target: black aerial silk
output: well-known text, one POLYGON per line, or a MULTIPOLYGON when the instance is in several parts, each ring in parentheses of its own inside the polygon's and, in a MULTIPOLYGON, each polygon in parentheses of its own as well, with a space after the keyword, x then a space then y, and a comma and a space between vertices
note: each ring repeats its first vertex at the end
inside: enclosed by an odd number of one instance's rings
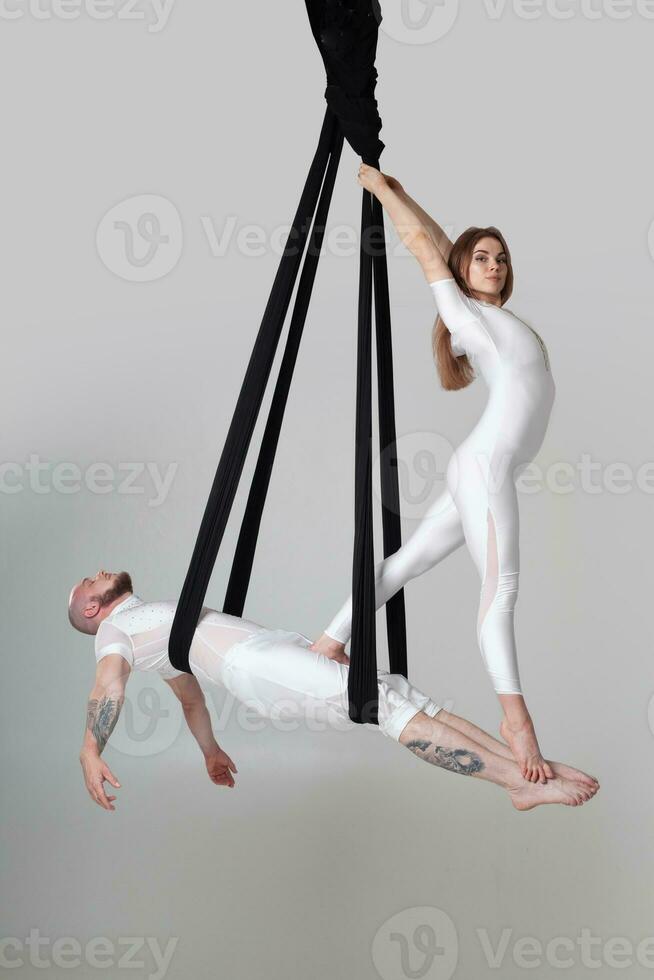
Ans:
MULTIPOLYGON (((189 650, 241 475, 296 282, 304 258, 285 347, 235 553, 223 610, 238 617, 243 613, 262 515, 296 360, 307 315, 344 138, 364 162, 377 168, 384 145, 379 138, 381 122, 374 93, 377 77, 375 58, 381 12, 377 0, 305 0, 311 28, 327 72, 326 110, 317 146, 254 346, 208 500, 172 626, 168 650, 173 667, 190 673, 189 650)), ((401 547, 389 290, 382 208, 374 196, 364 190, 362 199, 358 319, 355 479, 355 532, 352 581, 353 615, 348 691, 350 720, 378 724, 372 481, 372 299, 374 290, 383 535, 385 557, 401 547)), ((406 623, 403 591, 399 591, 386 605, 390 671, 407 675, 406 623)))

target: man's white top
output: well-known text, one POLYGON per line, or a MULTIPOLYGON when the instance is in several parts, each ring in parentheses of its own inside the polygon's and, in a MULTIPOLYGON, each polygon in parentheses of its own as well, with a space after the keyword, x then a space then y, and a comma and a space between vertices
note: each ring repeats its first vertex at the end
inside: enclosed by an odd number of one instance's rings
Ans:
MULTIPOLYGON (((134 669, 155 672, 167 679, 181 676, 185 673, 173 667, 168 656, 168 641, 178 601, 166 601, 146 602, 133 593, 114 608, 110 614, 99 626, 95 639, 95 656, 97 661, 110 654, 120 654, 134 669)), ((212 655, 220 659, 236 644, 263 630, 258 624, 209 609, 203 609, 196 631, 196 639, 192 645, 189 660, 192 669, 196 660, 201 661, 200 648, 204 649, 206 643, 200 643, 198 633, 210 639, 212 655)))
MULTIPOLYGON (((312 640, 298 633, 280 629, 267 629, 258 624, 209 609, 203 609, 190 648, 189 663, 195 676, 209 683, 222 685, 238 701, 247 704, 263 716, 287 721, 310 722, 336 729, 350 730, 348 683, 349 667, 310 649, 312 640)), ((168 657, 168 640, 177 602, 145 602, 137 595, 130 595, 102 622, 96 635, 96 659, 119 653, 135 669, 153 671, 168 680, 182 673, 173 668, 168 657)), ((378 669, 379 705, 379 731, 397 740, 409 721, 421 710, 433 717, 441 707, 412 685, 401 675, 378 669)))

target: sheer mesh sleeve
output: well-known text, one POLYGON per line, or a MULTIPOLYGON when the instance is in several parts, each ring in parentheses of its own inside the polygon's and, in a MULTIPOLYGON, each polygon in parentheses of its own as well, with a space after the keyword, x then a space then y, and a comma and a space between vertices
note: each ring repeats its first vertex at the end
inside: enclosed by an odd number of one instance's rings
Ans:
POLYGON ((130 665, 134 665, 134 660, 131 642, 129 636, 113 624, 105 620, 100 625, 96 634, 95 643, 95 656, 97 661, 110 654, 118 653, 126 659, 130 665))

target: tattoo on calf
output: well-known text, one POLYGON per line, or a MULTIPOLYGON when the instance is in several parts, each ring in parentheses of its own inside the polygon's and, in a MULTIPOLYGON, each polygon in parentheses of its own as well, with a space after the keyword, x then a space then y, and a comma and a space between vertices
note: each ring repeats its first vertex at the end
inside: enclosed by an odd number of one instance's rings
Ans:
POLYGON ((89 699, 87 707, 87 729, 91 731, 96 741, 99 753, 102 752, 116 724, 122 704, 122 699, 107 697, 99 699, 89 699))
POLYGON ((476 753, 463 749, 448 749, 438 746, 427 740, 421 739, 415 739, 407 743, 408 748, 425 761, 456 773, 470 775, 477 774, 485 768, 483 761, 476 753))

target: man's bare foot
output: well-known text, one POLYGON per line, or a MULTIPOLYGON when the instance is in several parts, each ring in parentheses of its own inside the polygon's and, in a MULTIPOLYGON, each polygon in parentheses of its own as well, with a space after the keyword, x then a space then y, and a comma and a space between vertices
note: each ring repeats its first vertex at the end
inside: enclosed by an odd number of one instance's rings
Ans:
POLYGON ((580 781, 568 779, 562 776, 555 776, 544 783, 532 783, 523 781, 507 787, 513 806, 520 811, 530 810, 539 805, 553 803, 571 806, 577 806, 582 805, 593 797, 599 787, 592 787, 580 781))
POLYGON ((550 761, 550 765, 555 775, 561 777, 574 781, 579 782, 591 787, 599 788, 599 781, 594 777, 576 768, 561 763, 550 761))
POLYGON ((533 724, 529 717, 517 726, 511 726, 505 716, 500 725, 500 733, 509 746, 524 778, 531 782, 545 783, 554 777, 554 773, 550 765, 543 757, 540 751, 533 724))
POLYGON ((322 634, 318 641, 312 644, 309 649, 318 652, 331 659, 344 664, 349 665, 350 661, 349 657, 345 652, 345 645, 333 639, 326 634, 322 634))

